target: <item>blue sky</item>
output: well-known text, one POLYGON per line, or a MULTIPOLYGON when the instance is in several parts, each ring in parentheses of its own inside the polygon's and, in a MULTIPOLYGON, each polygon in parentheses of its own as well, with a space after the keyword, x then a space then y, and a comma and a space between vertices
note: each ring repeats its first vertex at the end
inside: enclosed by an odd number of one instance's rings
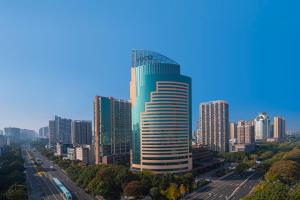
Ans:
POLYGON ((232 0, 158 1, 131 1, 69 1, 37 0, 19 1, 0 1, 0 129, 6 126, 15 126, 36 129, 46 125, 55 114, 74 119, 93 119, 93 99, 94 95, 112 96, 125 99, 129 99, 130 61, 131 49, 148 49, 159 52, 175 60, 181 64, 182 73, 192 77, 193 91, 193 126, 195 126, 198 115, 198 103, 223 98, 230 103, 230 120, 253 119, 259 111, 267 111, 271 116, 282 115, 287 119, 288 130, 300 130, 300 95, 299 88, 300 62, 299 58, 300 50, 300 2, 296 0, 285 1, 273 0, 232 0))

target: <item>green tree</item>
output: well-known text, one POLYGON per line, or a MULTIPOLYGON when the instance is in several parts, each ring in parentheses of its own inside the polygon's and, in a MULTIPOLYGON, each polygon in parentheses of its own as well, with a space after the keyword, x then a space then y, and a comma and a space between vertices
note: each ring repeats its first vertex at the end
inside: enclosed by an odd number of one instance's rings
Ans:
POLYGON ((125 196, 130 197, 139 198, 142 194, 142 186, 140 182, 138 181, 132 181, 128 183, 125 188, 124 191, 125 196))
POLYGON ((280 180, 282 183, 291 185, 292 184, 299 180, 299 169, 300 171, 298 164, 294 161, 286 160, 282 160, 274 163, 265 176, 265 179, 268 181, 273 182, 277 180, 280 180))
POLYGON ((243 199, 245 200, 286 200, 288 197, 288 186, 280 182, 276 182, 274 183, 268 183, 264 188, 264 189, 256 191, 255 193, 247 197, 243 199))
POLYGON ((249 166, 248 164, 243 162, 243 163, 238 164, 235 169, 236 172, 239 173, 243 173, 247 168, 248 170, 249 166))
POLYGON ((175 183, 171 183, 166 191, 165 196, 168 198, 166 199, 173 200, 177 200, 180 196, 181 195, 178 187, 175 183))
POLYGON ((27 194, 26 189, 24 185, 17 185, 15 184, 11 186, 8 190, 6 194, 7 198, 10 200, 23 200, 27 199, 27 194))
POLYGON ((151 191, 149 192, 153 200, 161 200, 162 198, 162 196, 161 195, 158 187, 153 187, 149 190, 151 191))
POLYGON ((298 183, 295 187, 290 190, 289 195, 289 199, 292 200, 299 200, 300 198, 300 183, 298 183))
POLYGON ((286 153, 284 157, 285 160, 292 160, 298 162, 300 165, 300 148, 298 147, 297 147, 292 150, 286 153))

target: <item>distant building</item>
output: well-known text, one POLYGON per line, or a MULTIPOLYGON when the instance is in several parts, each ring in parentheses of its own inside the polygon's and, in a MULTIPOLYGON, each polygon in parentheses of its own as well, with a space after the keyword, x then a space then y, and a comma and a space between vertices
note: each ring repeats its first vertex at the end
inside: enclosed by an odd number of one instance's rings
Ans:
POLYGON ((76 160, 76 148, 72 147, 68 147, 67 150, 67 158, 70 160, 76 160))
POLYGON ((251 144, 255 142, 255 136, 254 127, 252 123, 253 122, 249 122, 242 120, 238 122, 237 129, 237 143, 240 144, 251 144))
POLYGON ((64 144, 71 144, 71 119, 62 118, 57 116, 55 116, 55 119, 49 121, 49 144, 52 148, 57 142, 64 144))
POLYGON ((22 142, 27 141, 32 141, 35 137, 36 139, 36 131, 28 129, 20 129, 21 140, 22 142))
POLYGON ((39 137, 42 138, 48 138, 49 137, 48 132, 49 134, 49 126, 45 126, 47 127, 43 127, 39 129, 39 137))
POLYGON ((57 139, 56 141, 56 124, 55 120, 50 120, 49 123, 49 147, 55 147, 56 143, 57 139))
POLYGON ((6 137, 9 139, 10 143, 17 143, 21 142, 21 130, 20 128, 8 127, 9 128, 4 128, 4 132, 6 137))
POLYGON ((76 147, 76 160, 79 160, 86 164, 93 164, 95 163, 94 156, 94 146, 92 145, 81 145, 76 147))
POLYGON ((57 143, 56 146, 56 155, 59 156, 63 156, 67 155, 68 151, 68 148, 73 146, 71 144, 67 144, 57 143))
POLYGON ((266 140, 267 138, 271 138, 270 131, 270 120, 267 114, 268 113, 262 112, 264 113, 259 113, 257 117, 254 119, 255 127, 255 140, 266 140))
POLYGON ((106 97, 96 96, 94 99, 94 119, 95 141, 95 160, 96 164, 102 163, 107 164, 128 163, 129 165, 130 159, 130 153, 131 131, 131 107, 129 101, 119 100, 115 99, 111 97, 106 97))
POLYGON ((92 122, 90 121, 78 120, 74 120, 73 122, 72 120, 71 137, 72 143, 73 145, 92 144, 92 122))
POLYGON ((235 123, 230 123, 230 139, 233 140, 237 138, 237 124, 235 123))
POLYGON ((7 140, 6 136, 2 135, 0 135, 0 157, 2 155, 6 148, 8 144, 7 145, 7 140))
POLYGON ((255 143, 249 144, 245 144, 245 143, 243 144, 231 144, 230 147, 230 152, 251 152, 255 150, 255 143))
POLYGON ((218 100, 200 104, 200 130, 198 130, 200 145, 206 145, 209 149, 214 151, 225 152, 229 150, 229 137, 230 132, 229 123, 229 106, 227 102, 222 100, 218 100))
POLYGON ((286 134, 286 130, 285 119, 281 117, 277 116, 275 117, 274 118, 274 138, 276 138, 280 140, 283 140, 284 139, 286 134))
POLYGON ((4 135, 4 134, 3 130, 0 130, 0 135, 4 135))

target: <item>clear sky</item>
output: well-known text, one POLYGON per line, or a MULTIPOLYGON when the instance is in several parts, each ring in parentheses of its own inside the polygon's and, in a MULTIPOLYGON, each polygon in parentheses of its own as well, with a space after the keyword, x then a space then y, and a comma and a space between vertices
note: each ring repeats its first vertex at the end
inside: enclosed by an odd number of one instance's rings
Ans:
POLYGON ((242 119, 253 119, 259 111, 267 111, 271 116, 281 115, 287 119, 288 130, 300 130, 300 36, 300 1, 264 0, 197 0, 193 1, 181 0, 152 0, 86 1, 32 0, 22 1, 9 0, 0 2, 0 129, 7 126, 37 129, 48 124, 48 120, 57 114, 67 118, 93 120, 93 99, 94 95, 111 96, 124 99, 129 99, 130 61, 131 49, 149 49, 165 55, 180 63, 182 73, 192 77, 193 97, 193 126, 195 127, 198 116, 198 106, 200 102, 221 99, 227 100, 230 105, 230 122, 242 119))

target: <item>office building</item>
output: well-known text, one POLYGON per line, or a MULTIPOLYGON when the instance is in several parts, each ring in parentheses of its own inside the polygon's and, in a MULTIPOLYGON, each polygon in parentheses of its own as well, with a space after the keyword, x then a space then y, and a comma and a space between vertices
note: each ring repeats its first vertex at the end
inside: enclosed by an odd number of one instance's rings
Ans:
POLYGON ((257 117, 254 119, 255 129, 255 140, 266 140, 267 138, 271 138, 270 131, 270 120, 267 114, 268 113, 263 112, 261 113, 259 113, 257 117))
POLYGON ((148 170, 154 173, 178 173, 188 171, 192 169, 191 147, 192 130, 191 123, 191 78, 181 75, 180 70, 180 65, 174 61, 158 53, 146 50, 132 50, 132 60, 130 90, 130 97, 132 108, 132 141, 131 164, 131 170, 138 171, 148 170))
POLYGON ((96 164, 102 163, 105 164, 129 163, 130 159, 130 152, 131 130, 131 107, 129 101, 115 99, 112 97, 106 97, 96 96, 94 99, 94 111, 95 149, 95 160, 96 164))
POLYGON ((57 139, 56 141, 56 124, 55 120, 50 120, 49 123, 49 147, 51 148, 55 147, 56 143, 57 139))
POLYGON ((230 140, 234 141, 235 140, 237 139, 237 124, 235 123, 230 123, 230 140))
POLYGON ((251 144, 255 142, 255 137, 254 126, 252 122, 249 122, 242 120, 238 122, 237 129, 237 143, 240 144, 251 144))
POLYGON ((222 100, 216 100, 218 101, 213 101, 205 103, 200 103, 200 129, 198 132, 200 140, 200 144, 207 145, 210 150, 222 152, 227 152, 229 149, 229 121, 229 106, 227 102, 222 100))
POLYGON ((277 117, 274 117, 274 138, 276 138, 280 140, 283 140, 284 139, 286 134, 286 130, 285 119, 279 116, 275 116, 277 117))
POLYGON ((92 122, 90 121, 78 120, 74 120, 73 122, 72 120, 71 133, 71 143, 74 145, 88 144, 92 144, 92 122))
POLYGON ((42 138, 48 138, 49 137, 48 132, 49 134, 49 126, 45 126, 47 127, 43 127, 39 129, 39 137, 42 138))
POLYGON ((72 120, 71 119, 67 119, 56 116, 55 115, 55 119, 49 121, 49 143, 50 147, 54 147, 57 142, 59 143, 66 144, 71 144, 71 124, 72 120))
POLYGON ((8 144, 7 143, 7 137, 3 135, 0 135, 0 157, 6 149, 8 144))
POLYGON ((7 138, 8 138, 10 144, 11 143, 20 143, 21 141, 21 130, 20 128, 10 127, 6 127, 8 128, 4 128, 4 133, 7 138))

